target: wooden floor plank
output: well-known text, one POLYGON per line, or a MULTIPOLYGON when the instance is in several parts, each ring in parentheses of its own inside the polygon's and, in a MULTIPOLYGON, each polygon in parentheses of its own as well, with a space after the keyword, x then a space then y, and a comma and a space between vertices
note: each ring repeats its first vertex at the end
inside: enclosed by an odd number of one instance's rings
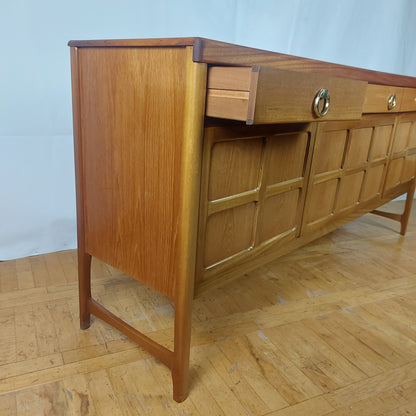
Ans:
POLYGON ((252 353, 266 378, 290 405, 293 405, 321 394, 322 390, 307 377, 288 357, 276 350, 275 346, 268 338, 263 331, 259 330, 247 335, 247 347, 252 353), (296 379, 296 383, 292 382, 296 379))
POLYGON ((29 258, 31 266, 35 287, 47 287, 49 282, 53 281, 50 278, 48 269, 46 267, 46 261, 44 256, 33 256, 29 258))
POLYGON ((48 253, 43 256, 45 261, 45 265, 47 272, 48 280, 47 285, 67 283, 67 279, 64 270, 57 254, 55 253, 48 253))
POLYGON ((333 318, 333 314, 329 314, 318 318, 305 320, 305 324, 315 332, 326 343, 341 354, 368 376, 373 376, 378 374, 387 369, 392 367, 391 363, 382 357, 341 326, 333 318))
POLYGON ((42 415, 43 413, 42 405, 40 396, 39 392, 41 387, 37 386, 23 391, 17 392, 16 397, 16 402, 17 414, 20 416, 30 416, 38 414, 38 415, 42 415))
POLYGON ((19 281, 17 277, 17 272, 16 265, 18 262, 14 260, 10 261, 1 263, 0 274, 0 289, 1 293, 5 293, 12 292, 17 290, 19 286, 19 281))
POLYGON ((269 408, 269 411, 279 409, 288 406, 288 402, 284 398, 267 378, 264 374, 264 370, 259 363, 258 357, 255 354, 248 346, 244 338, 239 337, 226 339, 217 343, 218 346, 227 359, 237 366, 238 370, 254 391, 269 408))
POLYGON ((401 367, 393 368, 373 377, 368 378, 359 382, 354 383, 329 393, 326 397, 330 404, 335 408, 350 406, 360 401, 388 391, 393 386, 398 386, 409 382, 416 378, 416 362, 410 362, 401 367))
POLYGON ((5 382, 7 378, 8 379, 23 375, 57 367, 63 365, 62 355, 59 353, 55 353, 57 354, 48 355, 31 359, 27 359, 0 366, 0 380, 5 382))
POLYGON ((16 336, 15 331, 15 319, 16 319, 13 308, 9 308, 7 309, 0 309, 0 326, 1 330, 0 345, 0 365, 16 362, 17 358, 16 336))
POLYGON ((49 302, 41 303, 33 305, 34 329, 36 333, 37 348, 38 356, 43 356, 52 354, 60 351, 56 328, 51 313, 51 306, 49 302))
POLYGON ((45 384, 61 380, 67 377, 77 374, 87 374, 127 363, 131 363, 142 358, 141 351, 134 349, 129 350, 93 358, 87 360, 79 361, 69 364, 57 365, 59 366, 52 365, 49 367, 43 368, 37 371, 9 377, 10 378, 0 379, 0 394, 21 390, 32 386, 45 384))
POLYGON ((0 416, 16 416, 17 414, 17 410, 16 395, 14 392, 6 395, 0 395, 0 416))
POLYGON ((28 415, 63 416, 70 416, 68 409, 67 397, 64 392, 62 381, 58 382, 50 383, 19 392, 16 395, 17 409, 17 415, 28 415))
POLYGON ((228 389, 234 393, 234 394, 248 412, 249 411, 252 415, 269 413, 270 409, 267 405, 255 391, 246 378, 245 378, 240 369, 241 365, 236 362, 229 360, 215 344, 211 344, 210 349, 209 360, 215 370, 226 384, 228 389))
POLYGON ((364 378, 364 373, 341 355, 330 347, 308 328, 300 322, 298 323, 266 329, 265 333, 274 344, 276 348, 288 357, 311 381, 325 391, 335 390, 339 388, 364 378))
POLYGON ((320 396, 296 404, 290 407, 274 412, 267 414, 267 416, 303 416, 307 415, 316 416, 322 416, 326 415, 333 410, 333 409, 325 399, 325 398, 320 396))
MULTIPOLYGON (((243 403, 240 402, 232 389, 229 389, 224 381, 212 365, 210 360, 207 360, 204 364, 202 373, 206 376, 201 379, 202 382, 210 392, 214 399, 225 415, 246 416, 247 412, 243 403)), ((201 346, 202 351, 206 349, 201 346)))
POLYGON ((416 414, 416 400, 405 404, 395 409, 387 411, 387 412, 380 413, 380 416, 411 416, 415 414, 416 414))
POLYGON ((195 408, 197 408, 201 416, 207 415, 220 416, 228 416, 221 408, 210 391, 202 381, 202 375, 197 371, 191 371, 190 376, 190 383, 191 389, 190 393, 189 398, 192 402, 195 408))
POLYGON ((384 339, 384 343, 390 344, 396 353, 403 357, 405 363, 406 362, 416 359, 416 342, 412 339, 401 333, 400 329, 387 323, 382 319, 375 316, 369 313, 362 307, 354 308, 354 312, 366 322, 371 328, 375 328, 380 336, 384 339))
POLYGON ((75 375, 64 378, 63 383, 63 391, 67 397, 68 409, 68 415, 99 416, 96 412, 90 393, 87 380, 85 375, 75 374, 75 375))
POLYGON ((408 350, 408 354, 402 351, 402 347, 399 342, 395 343, 395 340, 388 336, 381 327, 376 327, 370 324, 363 319, 359 319, 359 315, 355 317, 355 309, 339 313, 336 319, 338 323, 342 325, 346 330, 378 354, 379 356, 392 363, 392 366, 400 366, 408 361, 407 355, 411 360, 415 354, 411 352, 412 346, 408 350))
POLYGON ((326 416, 345 416, 368 415, 389 415, 394 414, 397 410, 410 403, 416 398, 416 380, 412 380, 401 385, 393 385, 388 389, 377 394, 372 395, 369 397, 346 406, 330 413, 326 416))
POLYGON ((87 383, 87 389, 94 404, 94 407, 97 415, 123 416, 123 413, 120 407, 118 399, 112 387, 106 371, 105 369, 88 373, 85 376, 87 383))
POLYGON ((67 283, 77 282, 78 278, 78 273, 77 262, 76 251, 72 250, 67 251, 57 252, 56 255, 64 274, 67 283))
POLYGON ((26 304, 28 305, 17 306, 14 310, 15 316, 19 318, 15 322, 16 349, 17 357, 17 361, 27 361, 39 357, 37 337, 35 329, 35 317, 32 304, 26 304))
POLYGON ((416 341, 416 332, 412 326, 416 324, 416 321, 407 319, 405 315, 398 313, 395 307, 394 299, 383 302, 368 304, 362 306, 361 309, 365 311, 368 315, 372 315, 373 319, 376 319, 383 322, 383 324, 388 325, 398 331, 412 341, 416 341))
POLYGON ((68 303, 63 300, 59 301, 48 302, 48 308, 50 312, 55 329, 59 351, 63 352, 66 351, 76 349, 80 344, 80 331, 72 314, 71 313, 68 303))

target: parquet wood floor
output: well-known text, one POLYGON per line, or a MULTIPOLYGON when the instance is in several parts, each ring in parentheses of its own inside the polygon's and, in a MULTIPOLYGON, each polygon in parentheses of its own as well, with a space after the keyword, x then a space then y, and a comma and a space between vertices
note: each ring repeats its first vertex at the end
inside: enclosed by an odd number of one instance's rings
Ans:
MULTIPOLYGON (((0 416, 66 415, 127 416, 133 415, 266 416, 399 416, 416 414, 416 218, 414 209, 406 237, 399 235, 399 224, 384 218, 367 215, 317 241, 218 289, 203 294, 194 301, 191 358, 191 386, 189 398, 181 405, 172 400, 170 372, 119 332, 96 318, 88 331, 79 330, 75 251, 61 252, 0 263, 0 416)), ((99 261, 93 261, 93 293, 96 298, 131 324, 168 347, 172 347, 173 306, 167 299, 99 261)), ((389 203, 389 209, 400 211, 403 202, 389 203)))

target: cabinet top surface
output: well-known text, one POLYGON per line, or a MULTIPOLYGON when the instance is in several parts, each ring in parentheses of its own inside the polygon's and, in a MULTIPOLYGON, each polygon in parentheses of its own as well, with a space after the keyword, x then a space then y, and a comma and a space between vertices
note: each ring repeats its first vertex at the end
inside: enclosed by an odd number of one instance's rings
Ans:
POLYGON ((138 39, 84 40, 72 40, 67 44, 72 47, 85 48, 126 47, 193 47, 193 61, 201 63, 224 65, 248 66, 257 65, 265 65, 283 69, 305 72, 320 72, 333 76, 361 80, 371 83, 416 88, 416 77, 403 76, 336 64, 269 51, 242 46, 198 37, 184 37, 182 38, 160 38, 138 39))

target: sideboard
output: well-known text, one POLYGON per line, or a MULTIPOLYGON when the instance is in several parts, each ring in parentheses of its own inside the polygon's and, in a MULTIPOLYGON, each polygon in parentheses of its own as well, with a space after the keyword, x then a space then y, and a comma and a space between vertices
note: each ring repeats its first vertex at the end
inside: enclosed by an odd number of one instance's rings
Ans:
POLYGON ((199 38, 70 41, 71 57, 77 201, 80 319, 82 329, 89 328, 91 313, 111 324, 146 349, 172 370, 174 400, 181 401, 187 398, 192 301, 200 292, 235 278, 311 241, 368 212, 386 216, 401 223, 401 234, 405 233, 415 187, 416 161, 416 78, 388 74, 301 58, 199 38), (170 298, 175 306, 173 351, 158 344, 109 311, 91 296, 91 256, 98 258, 170 298), (399 215, 377 210, 382 204, 406 193, 407 197, 403 214, 399 215))

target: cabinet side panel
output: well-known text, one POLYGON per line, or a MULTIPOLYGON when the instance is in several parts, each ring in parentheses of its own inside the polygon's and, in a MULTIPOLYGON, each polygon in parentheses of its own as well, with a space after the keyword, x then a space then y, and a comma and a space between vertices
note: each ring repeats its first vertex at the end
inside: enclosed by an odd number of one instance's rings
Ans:
POLYGON ((180 181, 185 92, 185 70, 186 52, 184 48, 86 48, 79 51, 81 125, 84 180, 85 234, 87 252, 152 287, 171 298, 174 296, 178 243, 177 238, 179 219, 180 181))

